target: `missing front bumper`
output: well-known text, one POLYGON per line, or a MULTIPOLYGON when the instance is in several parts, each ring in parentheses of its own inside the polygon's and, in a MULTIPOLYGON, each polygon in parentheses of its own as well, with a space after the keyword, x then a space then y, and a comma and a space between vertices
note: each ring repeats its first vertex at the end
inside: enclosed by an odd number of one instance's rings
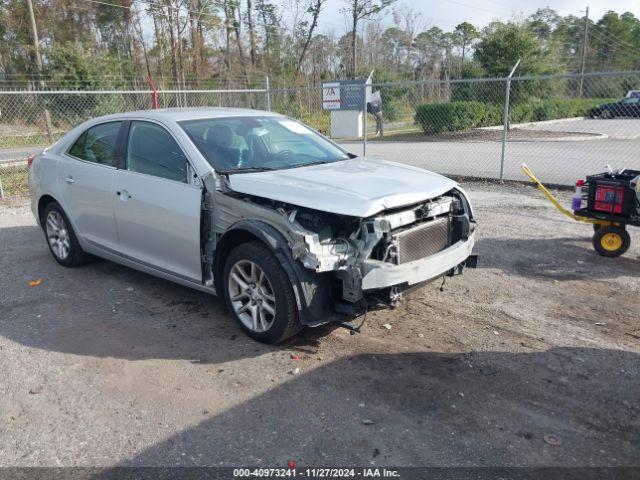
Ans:
POLYGON ((475 242, 475 233, 471 233, 467 239, 461 240, 441 251, 430 256, 398 265, 376 260, 368 260, 364 262, 364 274, 362 280, 362 289, 366 294, 366 290, 376 290, 399 285, 413 285, 429 281, 454 269, 469 259, 468 266, 474 268, 478 258, 472 252, 475 242))

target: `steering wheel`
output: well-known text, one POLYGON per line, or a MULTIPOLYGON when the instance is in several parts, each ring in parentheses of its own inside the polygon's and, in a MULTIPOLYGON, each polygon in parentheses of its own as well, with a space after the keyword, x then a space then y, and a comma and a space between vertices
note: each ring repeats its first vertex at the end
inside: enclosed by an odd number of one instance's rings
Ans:
POLYGON ((290 150, 286 149, 281 151, 276 154, 274 160, 280 160, 280 159, 284 160, 288 157, 295 154, 294 153, 292 150, 290 150))
POLYGON ((283 150, 277 153, 270 154, 268 158, 261 162, 261 166, 276 165, 280 164, 285 160, 296 153, 291 150, 283 150))

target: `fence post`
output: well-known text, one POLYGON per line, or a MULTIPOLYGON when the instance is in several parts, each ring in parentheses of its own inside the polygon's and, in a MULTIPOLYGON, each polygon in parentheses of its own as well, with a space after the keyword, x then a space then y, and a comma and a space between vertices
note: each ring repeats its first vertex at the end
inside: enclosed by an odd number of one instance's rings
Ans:
POLYGON ((0 177, 0 200, 3 199, 4 199, 4 193, 2 184, 2 180, 0 177))
POLYGON ((265 101, 266 109, 267 111, 271 111, 270 87, 269 77, 269 75, 265 76, 265 101))
POLYGON ((367 138, 367 85, 365 82, 363 85, 364 93, 363 98, 364 96, 363 125, 363 156, 366 156, 367 138))
POLYGON ((502 184, 504 180, 505 148, 506 150, 507 135, 509 120, 509 109, 510 95, 511 81, 512 77, 520 62, 519 58, 506 80, 505 103, 504 107, 503 128, 502 146, 501 153, 500 175, 499 178, 502 184))

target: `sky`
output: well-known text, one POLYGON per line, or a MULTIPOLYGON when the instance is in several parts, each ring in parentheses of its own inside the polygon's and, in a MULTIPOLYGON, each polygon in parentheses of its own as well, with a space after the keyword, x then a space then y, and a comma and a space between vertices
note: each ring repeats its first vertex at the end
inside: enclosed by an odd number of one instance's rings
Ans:
MULTIPOLYGON (((598 19, 609 10, 613 10, 619 13, 629 11, 640 17, 640 0, 501 0, 398 0, 397 5, 411 8, 416 12, 420 13, 420 23, 421 29, 427 29, 433 26, 437 26, 447 31, 451 31, 458 24, 464 21, 468 21, 479 27, 483 27, 494 19, 507 20, 527 16, 539 9, 548 6, 556 10, 561 15, 568 15, 583 16, 585 8, 588 4, 590 11, 590 18, 598 19)), ((319 26, 319 31, 324 33, 334 30, 338 36, 348 30, 348 20, 345 14, 340 11, 345 5, 345 0, 328 0, 320 19, 319 26)), ((392 23, 390 8, 382 20, 386 23, 392 23)))

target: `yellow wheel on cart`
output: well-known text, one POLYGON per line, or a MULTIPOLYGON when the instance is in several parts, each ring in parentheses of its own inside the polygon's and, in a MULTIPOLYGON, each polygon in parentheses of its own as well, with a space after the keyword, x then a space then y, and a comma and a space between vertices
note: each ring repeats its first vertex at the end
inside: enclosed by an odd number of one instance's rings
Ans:
POLYGON ((630 237, 628 233, 625 229, 617 226, 610 225, 606 226, 603 226, 595 232, 592 242, 596 252, 605 257, 616 257, 622 255, 629 249, 630 243, 630 237))

